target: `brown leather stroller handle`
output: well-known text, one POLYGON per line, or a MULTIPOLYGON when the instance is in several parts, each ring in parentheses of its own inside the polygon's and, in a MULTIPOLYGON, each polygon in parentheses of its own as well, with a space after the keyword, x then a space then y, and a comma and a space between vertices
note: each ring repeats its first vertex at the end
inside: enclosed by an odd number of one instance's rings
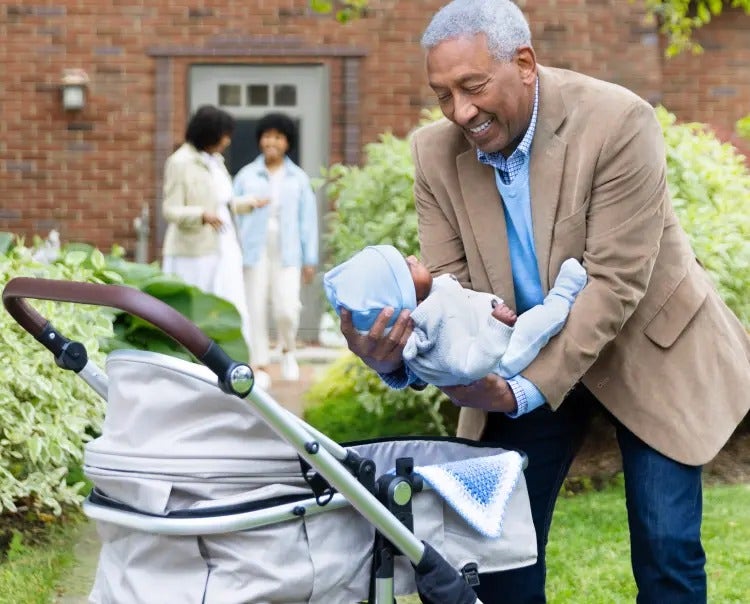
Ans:
POLYGON ((2 296, 5 307, 18 323, 37 339, 49 322, 23 299, 26 298, 107 306, 124 311, 148 321, 182 345, 198 358, 202 357, 208 350, 212 342, 197 326, 167 304, 133 287, 35 278, 18 277, 10 280, 4 288, 2 296))
POLYGON ((167 304, 133 287, 37 278, 17 277, 10 280, 2 291, 3 304, 11 316, 27 331, 55 354, 59 354, 59 345, 51 346, 53 340, 58 336, 51 327, 50 322, 25 301, 25 298, 106 306, 122 310, 149 322, 180 344, 218 375, 221 388, 240 396, 246 396, 252 388, 236 384, 240 389, 229 384, 238 380, 244 383, 253 381, 252 371, 246 365, 235 362, 212 340, 193 323, 167 304), (247 370, 238 373, 236 369, 240 365, 247 370))

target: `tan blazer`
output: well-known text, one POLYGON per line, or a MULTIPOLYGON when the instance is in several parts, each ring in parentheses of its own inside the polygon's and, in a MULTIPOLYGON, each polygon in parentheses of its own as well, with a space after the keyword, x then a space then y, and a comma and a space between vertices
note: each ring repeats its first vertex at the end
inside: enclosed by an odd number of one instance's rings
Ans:
MULTIPOLYGON (((565 258, 582 260, 590 279, 577 299, 564 328, 522 374, 541 390, 551 407, 556 409, 575 382, 582 381, 623 424, 658 451, 682 463, 698 465, 709 461, 721 448, 750 407, 750 341, 742 325, 720 299, 703 269, 699 266, 674 213, 666 186, 664 141, 652 107, 624 88, 568 71, 539 67, 540 95, 538 120, 531 150, 530 185, 534 235, 540 276, 546 294, 565 258)), ((465 286, 499 295, 512 305, 514 294, 504 215, 492 168, 480 163, 459 128, 445 119, 416 131, 411 143, 416 168, 415 191, 422 258, 434 274, 454 273, 465 286)), ((459 420, 459 436, 480 439, 486 423, 486 412, 464 407, 459 420)))
POLYGON ((210 170, 196 148, 186 142, 168 158, 165 164, 162 209, 167 225, 163 246, 163 255, 200 256, 215 252, 218 248, 218 234, 211 226, 202 224, 202 215, 206 211, 216 214, 218 201, 210 170))

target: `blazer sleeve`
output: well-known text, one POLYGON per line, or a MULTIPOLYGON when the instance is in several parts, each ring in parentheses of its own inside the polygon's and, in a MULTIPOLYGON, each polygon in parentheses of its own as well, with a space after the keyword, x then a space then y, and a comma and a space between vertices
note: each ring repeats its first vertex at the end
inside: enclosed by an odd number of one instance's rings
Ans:
POLYGON ((204 208, 194 205, 189 205, 187 178, 188 166, 186 162, 176 161, 173 156, 167 160, 165 167, 163 191, 162 211, 166 221, 177 225, 182 228, 201 228, 204 208))
POLYGON ((471 286, 466 255, 461 238, 456 226, 451 222, 437 201, 428 183, 424 170, 430 166, 423 167, 420 158, 420 132, 416 132, 411 141, 411 149, 415 172, 414 195, 418 221, 418 235, 421 259, 433 275, 452 274, 466 287, 471 286))
POLYGON ((583 263, 589 275, 589 281, 574 303, 567 321, 560 334, 549 342, 522 375, 538 387, 553 408, 557 408, 570 388, 585 374, 608 343, 615 339, 645 294, 659 250, 669 198, 666 179, 666 153, 661 128, 651 107, 639 98, 626 107, 604 141, 597 158, 589 203, 586 212, 586 230, 583 263))

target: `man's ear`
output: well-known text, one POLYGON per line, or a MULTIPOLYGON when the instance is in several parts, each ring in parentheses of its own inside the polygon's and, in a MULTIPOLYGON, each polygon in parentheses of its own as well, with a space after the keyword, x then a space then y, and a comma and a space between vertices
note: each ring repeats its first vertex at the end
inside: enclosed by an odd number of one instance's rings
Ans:
POLYGON ((535 53, 532 47, 527 45, 519 47, 516 51, 514 61, 518 67, 522 80, 525 84, 530 85, 534 83, 537 73, 537 66, 535 53))

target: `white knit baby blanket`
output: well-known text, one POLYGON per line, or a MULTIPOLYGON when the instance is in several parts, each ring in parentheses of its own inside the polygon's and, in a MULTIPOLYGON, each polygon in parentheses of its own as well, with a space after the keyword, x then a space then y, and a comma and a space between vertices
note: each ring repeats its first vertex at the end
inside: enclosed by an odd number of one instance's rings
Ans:
POLYGON ((500 454, 425 466, 416 466, 413 471, 418 474, 438 492, 452 508, 480 533, 491 538, 498 538, 502 533, 505 510, 523 469, 524 456, 514 451, 507 451, 500 454))

